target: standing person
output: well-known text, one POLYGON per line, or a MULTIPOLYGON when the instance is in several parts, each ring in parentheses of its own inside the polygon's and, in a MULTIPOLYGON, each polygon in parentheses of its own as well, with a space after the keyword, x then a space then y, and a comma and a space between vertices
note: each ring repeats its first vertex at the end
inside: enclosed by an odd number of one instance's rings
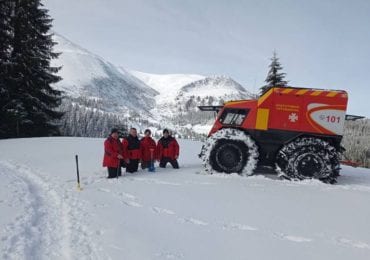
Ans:
POLYGON ((178 159, 179 153, 179 147, 178 143, 175 138, 169 135, 169 131, 165 128, 163 131, 163 136, 158 142, 157 147, 157 151, 158 159, 160 162, 159 166, 162 168, 165 168, 167 163, 169 162, 172 166, 173 168, 178 169, 179 167, 177 159, 178 159))
POLYGON ((103 167, 107 167, 108 171, 108 178, 116 178, 117 176, 121 176, 121 169, 120 160, 124 159, 123 154, 123 148, 121 143, 119 139, 119 136, 118 129, 114 128, 111 131, 111 133, 104 143, 104 150, 103 167))
POLYGON ((124 157, 128 159, 128 161, 126 165, 126 172, 131 172, 129 173, 137 172, 138 168, 139 161, 141 156, 140 145, 140 141, 137 136, 137 132, 136 128, 131 128, 129 134, 126 138, 123 139, 122 143, 123 147, 123 151, 124 157))
POLYGON ((144 169, 148 168, 153 161, 154 161, 157 156, 156 155, 156 144, 154 140, 151 136, 151 132, 150 129, 146 129, 144 133, 144 137, 140 140, 141 160, 141 168, 144 169))

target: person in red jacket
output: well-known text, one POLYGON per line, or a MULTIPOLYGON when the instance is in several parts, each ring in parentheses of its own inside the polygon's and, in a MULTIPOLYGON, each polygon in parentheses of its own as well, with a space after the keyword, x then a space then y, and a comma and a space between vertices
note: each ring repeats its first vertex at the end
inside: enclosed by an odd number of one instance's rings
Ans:
POLYGON ((167 163, 169 162, 172 166, 173 168, 178 169, 179 167, 177 159, 178 159, 179 153, 179 147, 178 143, 175 138, 169 135, 169 131, 165 128, 163 131, 163 137, 158 141, 157 148, 157 158, 160 162, 159 166, 162 168, 165 168, 167 163))
POLYGON ((128 159, 126 167, 126 172, 131 172, 129 173, 137 172, 138 168, 138 166, 141 156, 140 145, 140 141, 137 136, 137 132, 136 128, 131 128, 130 131, 129 135, 125 138, 124 138, 122 142, 123 148, 123 153, 124 157, 128 159))
POLYGON ((104 143, 104 150, 103 167, 107 167, 108 171, 108 178, 116 178, 117 176, 121 176, 121 166, 120 162, 123 158, 123 148, 121 143, 119 139, 119 136, 118 129, 114 128, 111 131, 111 133, 104 143))
POLYGON ((154 163, 154 160, 157 158, 156 153, 156 144, 152 137, 151 138, 151 133, 150 129, 146 129, 144 133, 144 137, 140 140, 141 160, 141 168, 144 169, 148 168, 150 165, 150 163, 154 163))

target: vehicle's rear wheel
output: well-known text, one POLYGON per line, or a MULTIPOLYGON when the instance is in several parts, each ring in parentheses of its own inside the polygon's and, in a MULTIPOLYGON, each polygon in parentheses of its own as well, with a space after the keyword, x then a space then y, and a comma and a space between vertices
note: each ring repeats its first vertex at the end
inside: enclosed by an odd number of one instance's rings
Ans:
POLYGON ((207 172, 211 173, 214 171, 228 173, 237 173, 247 175, 251 175, 256 167, 258 155, 256 143, 251 138, 242 131, 237 129, 222 129, 217 132, 208 138, 202 149, 200 156, 207 172))
POLYGON ((339 175, 340 166, 339 159, 339 155, 335 148, 325 141, 317 138, 309 137, 302 138, 299 138, 284 146, 280 150, 277 155, 276 162, 276 169, 280 176, 289 179, 302 179, 315 178, 327 183, 335 183, 336 179, 339 175))

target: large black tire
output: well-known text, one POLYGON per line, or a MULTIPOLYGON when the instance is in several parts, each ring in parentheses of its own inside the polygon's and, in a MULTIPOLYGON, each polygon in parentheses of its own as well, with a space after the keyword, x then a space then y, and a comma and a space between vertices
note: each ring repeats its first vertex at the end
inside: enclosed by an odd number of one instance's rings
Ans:
POLYGON ((335 148, 325 141, 317 138, 309 137, 305 137, 303 138, 299 138, 284 146, 280 150, 277 155, 276 162, 276 169, 279 175, 280 176, 287 179, 307 179, 311 178, 318 179, 326 183, 335 183, 340 171, 339 155, 335 148))
POLYGON ((232 173, 241 173, 244 168, 245 167, 248 155, 248 149, 245 144, 241 141, 224 139, 220 139, 212 150, 210 156, 210 161, 211 167, 215 170, 219 172, 232 173))
POLYGON ((237 129, 221 129, 208 138, 204 145, 203 145, 200 157, 203 161, 206 172, 211 173, 215 172, 236 173, 246 175, 252 175, 255 168, 256 168, 258 155, 257 147, 254 141, 242 131, 237 129))

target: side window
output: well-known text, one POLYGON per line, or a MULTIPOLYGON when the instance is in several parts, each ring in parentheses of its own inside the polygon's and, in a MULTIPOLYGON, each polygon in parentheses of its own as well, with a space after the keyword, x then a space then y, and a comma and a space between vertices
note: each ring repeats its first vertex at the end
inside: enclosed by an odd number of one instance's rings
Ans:
POLYGON ((247 115, 249 111, 250 110, 242 109, 225 109, 221 115, 219 119, 220 122, 225 125, 231 125, 240 126, 243 122, 247 115))

